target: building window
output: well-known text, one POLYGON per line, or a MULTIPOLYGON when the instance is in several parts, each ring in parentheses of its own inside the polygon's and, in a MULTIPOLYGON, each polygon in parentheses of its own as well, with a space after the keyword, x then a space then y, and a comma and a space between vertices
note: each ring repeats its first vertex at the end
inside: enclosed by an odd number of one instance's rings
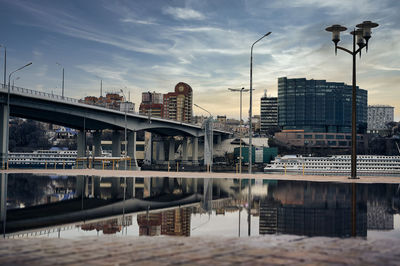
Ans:
POLYGON ((344 135, 336 135, 336 139, 344 139, 344 135))
POLYGON ((312 139, 312 135, 304 135, 304 138, 307 139, 312 139))
POLYGON ((335 141, 328 141, 328 145, 332 146, 336 146, 337 142, 335 141))
POLYGON ((322 135, 317 134, 316 136, 315 134, 315 139, 322 139, 325 137, 322 135))
POLYGON ((333 135, 326 135, 326 139, 334 139, 335 136, 333 135))

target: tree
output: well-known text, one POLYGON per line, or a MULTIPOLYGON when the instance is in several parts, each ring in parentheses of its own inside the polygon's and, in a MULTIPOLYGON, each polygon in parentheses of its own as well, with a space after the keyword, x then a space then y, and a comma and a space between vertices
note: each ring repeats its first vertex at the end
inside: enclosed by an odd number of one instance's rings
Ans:
POLYGON ((48 149, 52 146, 46 135, 46 131, 41 127, 39 122, 30 120, 14 119, 14 123, 11 123, 10 129, 9 142, 9 148, 11 152, 30 152, 34 150, 41 149, 48 149))

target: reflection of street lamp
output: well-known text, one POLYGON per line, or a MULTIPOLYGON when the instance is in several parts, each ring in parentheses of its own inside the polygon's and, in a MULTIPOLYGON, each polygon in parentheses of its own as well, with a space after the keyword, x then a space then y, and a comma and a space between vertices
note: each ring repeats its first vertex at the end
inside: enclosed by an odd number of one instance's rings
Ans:
POLYGON ((62 67, 62 98, 64 98, 64 68, 61 64, 56 62, 57 65, 61 67, 62 67))
POLYGON ((356 122, 357 118, 356 101, 357 96, 356 85, 356 56, 359 52, 361 57, 361 50, 365 47, 368 52, 368 42, 371 37, 371 28, 375 28, 379 25, 370 21, 365 21, 362 23, 357 25, 357 30, 354 29, 351 33, 353 36, 353 50, 351 51, 347 49, 337 45, 340 40, 340 32, 348 29, 343 26, 337 24, 326 28, 325 30, 332 33, 332 40, 335 44, 335 54, 338 49, 342 50, 348 53, 353 56, 352 75, 352 136, 351 169, 351 174, 350 179, 357 179, 357 135, 357 126, 356 122), (356 42, 358 46, 358 49, 356 49, 356 42), (365 39, 366 43, 363 43, 365 39))
POLYGON ((213 155, 213 127, 212 114, 207 110, 196 104, 193 104, 197 107, 205 111, 209 114, 209 118, 206 121, 204 129, 205 133, 205 139, 206 139, 208 143, 205 143, 205 148, 207 147, 209 151, 208 154, 207 152, 209 158, 207 158, 206 157, 206 148, 204 151, 204 156, 205 164, 210 165, 210 172, 212 171, 213 155))
MULTIPOLYGON (((26 67, 31 65, 33 63, 31 62, 15 70, 9 74, 8 80, 8 84, 7 103, 7 117, 6 124, 7 122, 6 139, 6 156, 5 161, 6 165, 7 165, 8 159, 9 140, 9 127, 8 122, 9 124, 10 110, 10 81, 12 74, 13 74, 18 71, 21 70, 26 67)), ((8 166, 5 167, 9 168, 8 167, 8 166)))
POLYGON ((124 156, 125 154, 125 160, 124 166, 125 164, 125 170, 127 170, 127 104, 126 97, 122 89, 120 90, 123 95, 125 101, 124 102, 124 111, 125 127, 124 131, 125 151, 124 156))
POLYGON ((227 89, 234 92, 240 92, 240 127, 240 148, 239 157, 240 155, 239 162, 239 173, 242 173, 242 136, 243 138, 242 133, 242 91, 247 92, 250 90, 248 89, 243 88, 239 89, 235 89, 229 88, 227 89))

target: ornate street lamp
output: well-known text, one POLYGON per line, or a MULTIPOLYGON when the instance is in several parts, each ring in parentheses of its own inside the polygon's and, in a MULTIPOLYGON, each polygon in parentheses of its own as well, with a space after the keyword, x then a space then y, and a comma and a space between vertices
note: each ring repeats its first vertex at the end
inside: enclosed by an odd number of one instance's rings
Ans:
POLYGON ((335 54, 337 53, 337 49, 343 50, 353 56, 353 64, 352 68, 353 72, 352 77, 352 141, 351 164, 351 174, 350 179, 357 179, 356 167, 357 153, 357 140, 356 136, 357 132, 356 119, 356 95, 357 97, 356 88, 356 56, 359 52, 361 57, 361 50, 365 47, 368 52, 368 42, 371 37, 371 29, 376 27, 379 25, 370 21, 364 21, 364 22, 355 26, 359 29, 354 29, 351 33, 353 36, 353 47, 352 51, 338 45, 340 38, 340 32, 347 30, 347 28, 343 26, 336 24, 326 28, 325 30, 332 33, 332 40, 335 44, 335 54), (359 49, 355 48, 357 43, 358 48, 359 49))

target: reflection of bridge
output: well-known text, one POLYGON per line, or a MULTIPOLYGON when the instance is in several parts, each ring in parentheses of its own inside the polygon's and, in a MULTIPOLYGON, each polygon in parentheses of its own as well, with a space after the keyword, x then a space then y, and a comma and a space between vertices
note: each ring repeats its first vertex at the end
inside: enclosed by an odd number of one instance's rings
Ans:
MULTIPOLYGON (((199 126, 181 122, 157 118, 150 118, 146 116, 113 110, 81 103, 74 99, 27 89, 16 87, 12 87, 10 95, 10 116, 26 118, 61 125, 79 130, 77 143, 78 147, 78 157, 85 157, 85 137, 84 132, 87 130, 94 130, 93 137, 95 150, 94 156, 101 156, 101 130, 105 129, 109 129, 113 130, 113 134, 112 157, 119 157, 121 153, 120 131, 125 129, 125 114, 126 116, 126 126, 128 130, 128 148, 127 153, 131 158, 135 158, 136 144, 136 132, 143 130, 163 136, 159 142, 168 142, 169 146, 168 153, 170 162, 174 160, 175 144, 173 136, 182 136, 184 140, 182 146, 182 161, 188 161, 188 140, 191 139, 192 147, 192 159, 196 164, 198 160, 198 152, 199 138, 204 136, 204 130, 199 126)), ((6 151, 6 129, 8 125, 6 120, 8 111, 7 106, 7 89, 3 86, 0 90, 0 124, 1 134, 0 151, 2 159, 6 151)), ((220 142, 222 137, 230 134, 216 129, 214 133, 218 142, 220 142)), ((164 153, 164 145, 158 145, 159 152, 164 153)), ((163 156, 159 160, 166 160, 163 156)))

